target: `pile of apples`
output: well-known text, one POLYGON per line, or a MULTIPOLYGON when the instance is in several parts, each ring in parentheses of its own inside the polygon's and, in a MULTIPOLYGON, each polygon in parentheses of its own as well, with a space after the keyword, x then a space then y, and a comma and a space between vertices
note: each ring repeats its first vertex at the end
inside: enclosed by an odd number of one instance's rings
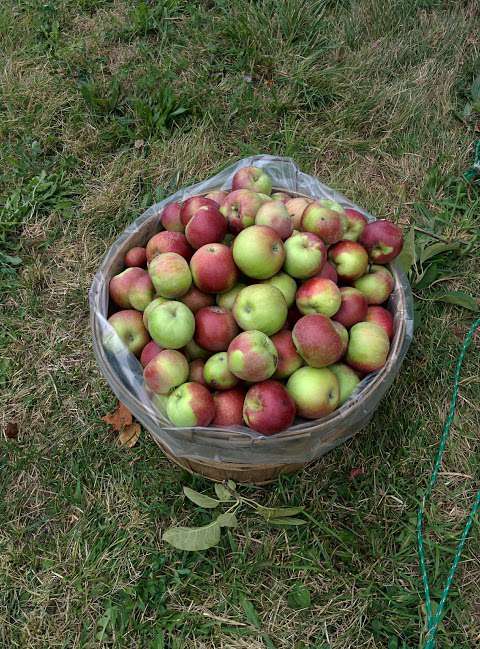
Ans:
MULTIPOLYGON (((394 332, 392 313, 383 306, 394 288, 394 277, 385 266, 400 253, 403 243, 402 231, 387 220, 368 222, 362 214, 329 199, 313 200, 272 191, 272 179, 263 169, 245 166, 234 174, 231 192, 216 191, 165 206, 160 218, 163 230, 154 235, 144 247, 135 247, 125 254, 125 270, 110 280, 110 298, 119 309, 108 321, 128 349, 139 357, 144 370, 144 382, 153 394, 153 400, 176 426, 226 426, 245 425, 267 436, 290 427, 297 415, 310 420, 325 417, 346 401, 364 375, 378 370, 385 364, 394 332)), ((104 344, 112 350, 119 340, 111 331, 105 335, 104 344)))

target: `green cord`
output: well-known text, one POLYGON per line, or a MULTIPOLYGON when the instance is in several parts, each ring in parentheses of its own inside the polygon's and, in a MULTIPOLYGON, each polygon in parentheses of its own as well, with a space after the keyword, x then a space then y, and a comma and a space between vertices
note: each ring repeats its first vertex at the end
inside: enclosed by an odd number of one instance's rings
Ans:
POLYGON ((457 361, 454 379, 454 384, 448 417, 445 422, 432 474, 418 511, 417 522, 417 534, 419 561, 424 589, 428 631, 424 649, 435 649, 436 635, 448 595, 451 586, 460 560, 465 543, 475 516, 480 506, 480 490, 478 491, 460 539, 457 545, 454 559, 450 568, 436 613, 433 615, 425 553, 423 533, 425 506, 432 493, 441 467, 442 459, 448 439, 456 408, 462 364, 475 332, 480 326, 480 317, 471 326, 464 340, 462 348, 457 361))
POLYGON ((480 140, 478 140, 475 145, 474 150, 474 162, 471 168, 468 169, 464 174, 464 178, 470 183, 476 184, 476 183, 480 182, 480 140))

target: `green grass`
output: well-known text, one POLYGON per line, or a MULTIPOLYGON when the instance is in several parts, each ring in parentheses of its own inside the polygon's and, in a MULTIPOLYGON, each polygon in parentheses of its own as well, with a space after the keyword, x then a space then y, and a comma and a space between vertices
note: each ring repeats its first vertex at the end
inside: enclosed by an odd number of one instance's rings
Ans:
MULTIPOLYGON (((0 443, 0 646, 38 649, 108 647, 228 649, 412 648, 420 646, 425 623, 415 544, 415 509, 427 479, 449 400, 454 361, 473 314, 456 307, 428 301, 436 289, 461 290, 478 297, 479 198, 458 179, 469 164, 477 119, 457 120, 479 68, 480 21, 475 3, 440 0, 247 1, 233 0, 134 2, 100 0, 4 0, 0 8, 1 57, 0 136, 1 425, 18 422, 20 437, 0 443), (419 319, 414 341, 400 376, 364 432, 301 473, 268 488, 245 490, 262 504, 304 504, 316 523, 293 531, 273 530, 248 516, 240 530, 227 533, 218 549, 191 555, 175 551, 160 541, 161 531, 175 522, 205 522, 207 516, 179 497, 183 484, 206 490, 208 482, 187 475, 167 462, 146 433, 131 451, 118 450, 101 418, 115 403, 92 358, 86 293, 103 253, 125 226, 155 199, 212 174, 238 158, 260 151, 293 156, 301 168, 340 190, 373 213, 427 229, 461 243, 461 254, 445 253, 436 261, 436 277, 453 276, 445 283, 415 287, 419 319), (288 607, 288 596, 298 582, 310 589, 311 607, 299 611, 288 607), (364 474, 350 481, 350 469, 360 467, 364 474)), ((436 601, 479 477, 478 336, 466 363, 457 418, 429 519, 428 547, 436 601)), ((465 553, 439 636, 439 647, 469 649, 480 643, 478 520, 465 553)))

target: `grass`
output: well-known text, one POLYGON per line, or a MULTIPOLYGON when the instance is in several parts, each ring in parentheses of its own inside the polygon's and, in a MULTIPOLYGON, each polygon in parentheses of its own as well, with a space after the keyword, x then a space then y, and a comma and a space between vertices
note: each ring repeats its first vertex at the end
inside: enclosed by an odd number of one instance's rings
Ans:
MULTIPOLYGON (((277 486, 245 490, 262 504, 305 503, 314 523, 294 531, 273 530, 247 517, 240 531, 229 532, 218 549, 191 555, 174 551, 160 542, 160 531, 175 521, 203 523, 205 515, 178 497, 183 484, 206 490, 207 481, 190 477, 168 463, 145 433, 134 450, 117 449, 101 418, 115 403, 92 358, 86 292, 103 253, 127 224, 155 199, 209 175, 240 157, 264 151, 294 157, 301 168, 340 190, 372 212, 461 242, 466 254, 446 253, 437 262, 443 287, 478 295, 478 196, 458 179, 470 162, 476 120, 457 120, 480 62, 480 20, 476 3, 441 0, 246 1, 230 0, 131 2, 103 0, 4 0, 0 9, 1 58, 0 157, 1 421, 19 423, 19 438, 0 441, 0 645, 10 648, 110 647, 228 649, 419 648, 425 623, 415 544, 415 510, 427 478, 449 400, 454 361, 472 316, 465 310, 427 300, 435 289, 427 282, 415 289, 419 316, 415 338, 401 374, 365 431, 298 475, 284 478, 277 486), (303 611, 288 607, 288 594, 301 583, 311 592, 311 606, 303 611), (351 469, 362 468, 363 474, 350 480, 351 469)), ((478 337, 466 362, 458 414, 429 521, 428 546, 437 602, 461 526, 479 479, 478 337)), ((439 646, 464 649, 480 646, 480 565, 477 550, 479 526, 476 520, 439 635, 439 646)))

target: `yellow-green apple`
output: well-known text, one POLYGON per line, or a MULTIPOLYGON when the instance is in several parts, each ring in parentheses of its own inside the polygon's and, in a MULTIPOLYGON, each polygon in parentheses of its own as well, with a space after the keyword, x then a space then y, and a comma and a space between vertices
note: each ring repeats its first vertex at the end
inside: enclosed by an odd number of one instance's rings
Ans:
POLYGON ((308 232, 295 233, 284 242, 285 254, 285 271, 291 276, 298 279, 306 279, 312 277, 320 272, 327 259, 327 251, 324 243, 320 238, 313 234, 308 232))
POLYGON ((226 351, 222 351, 213 355, 206 361, 204 369, 204 378, 208 387, 218 390, 224 390, 232 388, 238 384, 238 378, 229 370, 228 363, 228 355, 226 351))
POLYGON ((389 352, 390 345, 388 335, 382 327, 372 322, 359 322, 350 329, 350 338, 346 358, 346 362, 354 369, 363 373, 367 373, 379 370, 384 366, 389 352))
POLYGON ((144 268, 147 264, 146 251, 145 247, 137 246, 132 248, 125 254, 124 261, 124 265, 127 267, 137 267, 144 268))
POLYGON ((155 291, 150 277, 147 271, 141 268, 133 267, 126 269, 111 279, 109 285, 109 293, 111 298, 117 306, 127 309, 133 308, 142 312, 153 299, 155 291))
POLYGON ((302 317, 295 325, 292 332, 292 336, 295 347, 306 363, 312 367, 321 368, 332 364, 339 360, 342 354, 342 340, 340 335, 329 318, 321 314, 310 314, 302 317))
POLYGON ((193 339, 188 342, 182 350, 189 360, 193 361, 199 359, 206 360, 211 356, 212 352, 202 348, 193 339))
POLYGON ((346 240, 356 241, 360 238, 367 223, 368 222, 365 216, 358 211, 354 209, 350 208, 345 208, 346 220, 346 229, 343 235, 343 239, 346 240))
POLYGON ((379 305, 387 300, 394 288, 394 280, 392 275, 384 266, 378 265, 372 265, 367 273, 354 282, 354 286, 364 294, 369 305, 379 305))
POLYGON ((227 220, 230 231, 234 234, 236 234, 245 228, 254 224, 257 211, 264 201, 258 194, 247 189, 239 189, 228 194, 219 210, 227 220))
POLYGON ((247 391, 244 402, 243 411, 244 420, 250 428, 264 435, 272 435, 288 428, 292 425, 296 412, 296 407, 294 401, 282 383, 278 381, 270 379, 254 385, 247 391))
POLYGON ((179 232, 162 231, 154 235, 147 243, 146 250, 147 262, 150 263, 154 257, 164 253, 171 252, 177 253, 188 261, 189 261, 193 253, 193 249, 188 242, 184 234, 179 232))
POLYGON ((322 278, 311 278, 302 284, 299 288, 296 295, 296 303, 297 307, 302 314, 319 313, 331 318, 339 309, 341 304, 341 295, 340 290, 334 282, 328 279, 322 278))
POLYGON ((287 385, 287 389, 295 403, 298 415, 308 419, 315 419, 326 416, 332 412, 338 407, 340 398, 340 392, 338 380, 334 373, 329 368, 324 368, 302 367, 292 374, 288 380, 287 385))
POLYGON ((332 319, 332 324, 339 335, 341 340, 341 346, 342 344, 340 358, 344 356, 348 348, 349 336, 348 332, 344 325, 332 319))
POLYGON ((324 278, 329 279, 335 283, 338 283, 338 276, 336 271, 334 265, 327 261, 324 265, 321 271, 313 277, 324 278))
POLYGON ((279 200, 272 200, 262 204, 257 211, 255 218, 255 224, 269 227, 276 231, 280 238, 285 241, 292 233, 293 229, 292 220, 284 203, 279 200))
POLYGON ((330 366, 328 369, 334 373, 338 380, 340 393, 339 405, 342 405, 350 396, 360 381, 358 374, 354 370, 344 363, 338 363, 330 366))
POLYGON ((183 296, 189 291, 192 281, 192 277, 188 263, 183 257, 176 253, 171 252, 167 252, 154 257, 150 263, 148 271, 156 291, 159 296, 167 298, 175 298, 183 296))
POLYGON ((145 383, 149 389, 158 394, 167 394, 187 380, 189 372, 189 366, 187 361, 183 354, 178 351, 170 349, 165 349, 158 353, 146 366, 143 373, 145 383))
POLYGON ((378 264, 385 264, 390 262, 399 255, 403 247, 403 237, 402 230, 396 225, 386 220, 378 220, 367 223, 360 238, 360 242, 366 249, 372 262, 378 264))
POLYGON ((157 297, 150 302, 145 309, 143 313, 143 322, 146 329, 148 329, 148 319, 150 315, 150 314, 157 306, 166 302, 166 298, 158 297, 157 297))
POLYGON ((198 249, 209 243, 222 242, 227 232, 227 222, 224 216, 220 212, 218 207, 201 209, 193 214, 186 227, 185 231, 185 235, 189 243, 194 249, 198 249))
POLYGON ((334 263, 337 274, 339 279, 345 282, 350 282, 355 280, 362 276, 367 271, 368 265, 368 255, 364 247, 360 244, 354 241, 342 241, 330 247, 328 254, 329 260, 334 263))
POLYGON ((190 362, 189 366, 189 370, 188 381, 191 381, 199 383, 203 385, 207 385, 205 380, 204 373, 205 361, 202 359, 197 359, 190 362))
POLYGON ((297 285, 295 280, 289 275, 285 273, 281 272, 268 279, 263 282, 274 286, 281 291, 289 308, 295 301, 295 297, 297 289, 297 285))
POLYGON ((195 315, 195 342, 203 348, 214 352, 225 351, 232 340, 238 334, 239 330, 231 311, 217 306, 210 306, 201 308, 195 315))
POLYGON ((216 202, 219 207, 223 204, 223 202, 228 194, 228 192, 227 191, 219 190, 214 190, 214 191, 207 193, 205 197, 212 200, 216 202))
POLYGON ((223 308, 227 309, 231 311, 233 307, 236 298, 239 293, 246 285, 242 283, 237 283, 233 288, 226 292, 216 296, 216 301, 217 305, 223 308))
POLYGON ((258 330, 244 331, 233 339, 228 348, 228 364, 230 371, 240 379, 251 382, 256 382, 265 380, 271 377, 275 372, 278 360, 278 356, 274 345, 268 336, 258 330))
POLYGON ((250 285, 241 290, 236 299, 233 308, 233 315, 238 325, 245 330, 256 330, 261 331, 269 336, 277 332, 284 326, 287 316, 288 308, 284 297, 281 291, 273 285, 263 283, 250 285))
POLYGON ((108 329, 103 336, 103 345, 110 351, 114 353, 121 352, 124 346, 135 355, 140 356, 141 352, 150 339, 148 333, 143 324, 142 314, 136 310, 129 309, 116 312, 107 320, 112 329, 108 329))
POLYGON ((304 231, 313 233, 319 237, 328 245, 333 244, 341 240, 346 226, 346 218, 345 213, 340 204, 335 201, 328 199, 318 199, 307 206, 304 211, 301 223, 301 227, 304 231))
POLYGON ((295 371, 305 363, 302 358, 298 353, 293 343, 291 331, 287 330, 281 330, 270 338, 276 349, 278 357, 278 361, 276 370, 273 376, 276 379, 283 379, 288 377, 295 371))
POLYGON ((252 166, 248 166, 240 169, 234 174, 232 181, 232 190, 246 189, 270 195, 272 190, 272 180, 269 174, 262 169, 252 166))
POLYGON ((192 285, 188 292, 180 298, 180 301, 187 305, 190 310, 195 313, 200 309, 206 306, 212 306, 215 302, 214 296, 212 294, 208 294, 201 291, 199 289, 192 285))
POLYGON ((265 202, 271 201, 272 199, 273 198, 269 195, 259 192, 257 192, 257 196, 261 199, 262 204, 265 202))
POLYGON ((349 286, 340 288, 341 302, 340 308, 333 317, 334 320, 342 324, 344 327, 349 328, 355 324, 364 320, 366 316, 368 307, 367 299, 362 292, 355 288, 349 286))
POLYGON ((195 328, 195 320, 194 316, 188 307, 182 303, 177 301, 168 301, 157 306, 150 314, 148 318, 148 330, 153 340, 163 347, 169 349, 179 349, 183 347, 192 340, 195 328))
POLYGON ((182 222, 180 215, 181 207, 180 203, 176 202, 172 202, 165 206, 162 212, 160 220, 162 225, 165 230, 169 231, 180 232, 184 232, 185 227, 182 222))
POLYGON ((308 199, 303 197, 298 197, 289 199, 285 204, 288 212, 291 218, 293 227, 295 230, 299 230, 301 226, 302 219, 303 213, 305 209, 312 201, 308 199))
POLYGON ((238 387, 228 390, 217 392, 213 395, 215 406, 215 416, 212 422, 212 426, 241 426, 243 423, 243 408, 245 393, 243 389, 238 387))
POLYGON ((292 199, 291 195, 287 193, 282 191, 277 191, 279 192, 273 192, 271 195, 271 199, 274 200, 278 200, 283 202, 284 203, 292 199))
POLYGON ((180 427, 207 426, 211 423, 215 415, 215 407, 213 397, 207 387, 195 382, 186 382, 175 390, 168 398, 167 407, 167 415, 173 424, 180 427))
POLYGON ((393 317, 390 311, 384 307, 376 306, 369 306, 364 320, 368 322, 372 322, 380 326, 384 329, 388 336, 390 340, 393 338, 394 332, 394 322, 393 317))
POLYGON ((151 340, 151 341, 146 344, 141 353, 140 360, 142 367, 145 367, 163 348, 158 345, 158 344, 151 340))
POLYGON ((202 291, 208 293, 223 293, 231 289, 236 284, 238 276, 238 270, 235 265, 233 258, 232 251, 228 246, 218 243, 213 243, 204 246, 195 252, 191 260, 190 265, 194 283, 202 291))
POLYGON ((184 201, 181 207, 180 214, 180 218, 183 225, 185 227, 194 214, 201 208, 213 207, 218 209, 218 204, 214 200, 207 198, 203 196, 194 196, 189 198, 184 201))
POLYGON ((268 279, 277 273, 282 266, 285 258, 285 254, 284 247, 280 238, 274 230, 266 226, 254 225, 241 231, 235 239, 232 247, 234 261, 238 267, 246 276, 257 279, 268 279))

